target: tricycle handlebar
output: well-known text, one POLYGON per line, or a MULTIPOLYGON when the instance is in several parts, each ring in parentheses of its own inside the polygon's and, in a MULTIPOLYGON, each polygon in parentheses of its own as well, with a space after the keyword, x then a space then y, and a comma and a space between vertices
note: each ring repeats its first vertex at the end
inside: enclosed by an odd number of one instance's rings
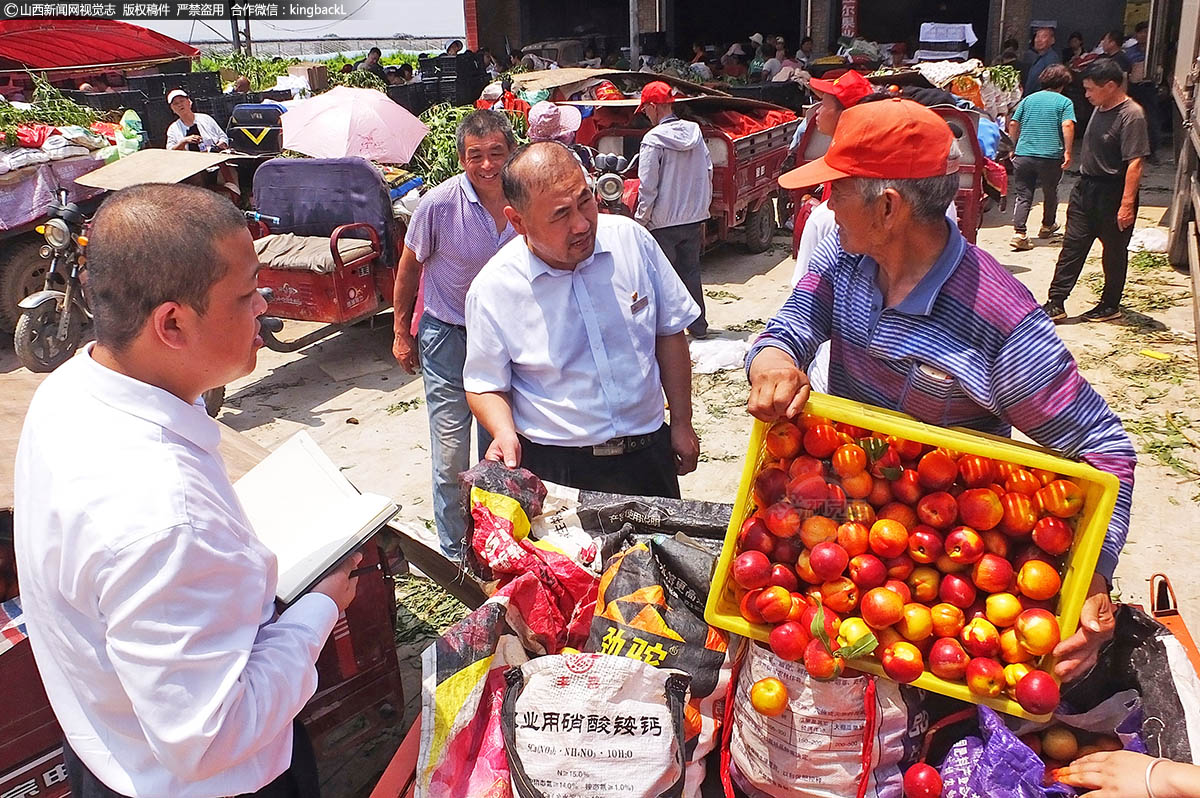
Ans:
POLYGON ((256 211, 244 211, 245 218, 249 221, 254 222, 265 222, 265 223, 277 226, 281 224, 281 219, 278 217, 262 214, 256 211))

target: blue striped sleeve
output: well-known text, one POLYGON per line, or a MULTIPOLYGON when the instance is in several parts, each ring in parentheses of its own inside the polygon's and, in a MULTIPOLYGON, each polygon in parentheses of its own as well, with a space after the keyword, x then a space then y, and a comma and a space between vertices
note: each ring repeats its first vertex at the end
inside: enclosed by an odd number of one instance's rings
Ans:
POLYGON ((1097 568, 1110 582, 1128 533, 1136 457, 1133 446, 1118 417, 1079 372, 1074 360, 1057 334, 1051 321, 1040 309, 1034 309, 1008 335, 992 367, 991 386, 996 411, 1001 418, 1039 443, 1073 459, 1082 459, 1097 468, 1113 474, 1120 480, 1120 490, 1097 568))
POLYGON ((792 357, 797 366, 807 370, 820 344, 830 339, 834 298, 834 279, 842 253, 836 236, 830 235, 817 246, 810 261, 810 271, 802 278, 778 312, 768 323, 763 333, 758 336, 747 355, 745 365, 747 376, 752 362, 761 350, 768 347, 780 349, 792 357))

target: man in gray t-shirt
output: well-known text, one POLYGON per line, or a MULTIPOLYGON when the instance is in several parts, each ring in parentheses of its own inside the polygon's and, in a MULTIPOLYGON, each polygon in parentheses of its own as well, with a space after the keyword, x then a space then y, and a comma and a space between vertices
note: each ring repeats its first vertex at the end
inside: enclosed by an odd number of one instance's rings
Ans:
POLYGON ((1092 244, 1098 237, 1103 247, 1102 264, 1105 281, 1100 303, 1081 315, 1085 321, 1104 321, 1121 317, 1120 302, 1125 284, 1128 260, 1127 248, 1132 235, 1138 207, 1138 192, 1144 160, 1150 153, 1147 127, 1142 109, 1126 95, 1124 86, 1125 76, 1120 66, 1110 58, 1097 62, 1084 74, 1083 83, 1086 95, 1095 108, 1084 134, 1080 165, 1081 177, 1070 196, 1063 245, 1050 286, 1048 300, 1043 307, 1053 321, 1067 318, 1063 304, 1075 285, 1092 244))

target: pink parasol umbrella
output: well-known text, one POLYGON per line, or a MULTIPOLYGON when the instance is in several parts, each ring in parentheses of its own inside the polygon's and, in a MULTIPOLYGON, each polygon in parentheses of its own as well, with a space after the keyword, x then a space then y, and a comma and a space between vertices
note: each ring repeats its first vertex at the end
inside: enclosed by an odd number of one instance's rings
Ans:
POLYGON ((407 110, 378 90, 344 87, 338 87, 312 98, 288 104, 288 111, 282 115, 283 147, 317 158, 360 157, 383 163, 404 164, 410 160, 415 150, 428 131, 427 127, 407 110))

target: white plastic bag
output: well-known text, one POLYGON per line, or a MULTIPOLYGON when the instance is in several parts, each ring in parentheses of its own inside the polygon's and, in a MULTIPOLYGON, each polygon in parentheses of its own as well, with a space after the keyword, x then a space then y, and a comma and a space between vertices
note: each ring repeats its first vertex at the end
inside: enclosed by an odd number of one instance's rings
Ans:
POLYGON ((1142 251, 1154 253, 1165 253, 1168 249, 1168 232, 1167 228, 1157 226, 1137 229, 1132 235, 1128 248, 1129 253, 1142 251))
POLYGON ((58 134, 48 136, 41 149, 47 153, 51 160, 60 160, 71 157, 86 155, 90 152, 89 148, 80 145, 74 144, 62 135, 58 134))
POLYGON ((15 147, 11 148, 0 149, 0 160, 12 171, 36 164, 49 162, 50 158, 49 154, 39 149, 23 147, 15 147))
POLYGON ((762 644, 751 643, 741 666, 733 706, 733 725, 729 747, 733 780, 751 798, 839 798, 858 795, 874 798, 901 798, 903 787, 899 763, 905 752, 904 741, 908 733, 908 710, 896 683, 864 675, 823 682, 812 679, 801 663, 782 660, 762 644), (775 718, 761 715, 750 706, 749 694, 752 684, 765 677, 777 677, 788 687, 789 708, 775 718))
POLYGON ((690 340, 689 347, 694 373, 704 374, 743 369, 745 357, 750 347, 750 341, 714 338, 701 340, 690 340))
POLYGON ((93 131, 77 125, 59 126, 58 131, 69 143, 88 148, 90 150, 99 150, 108 145, 108 141, 101 135, 93 131))
POLYGON ((634 659, 600 654, 564 654, 536 658, 508 672, 502 720, 506 750, 513 781, 513 795, 519 798, 651 798, 678 793, 684 774, 682 722, 690 678, 681 671, 657 668, 634 659))

